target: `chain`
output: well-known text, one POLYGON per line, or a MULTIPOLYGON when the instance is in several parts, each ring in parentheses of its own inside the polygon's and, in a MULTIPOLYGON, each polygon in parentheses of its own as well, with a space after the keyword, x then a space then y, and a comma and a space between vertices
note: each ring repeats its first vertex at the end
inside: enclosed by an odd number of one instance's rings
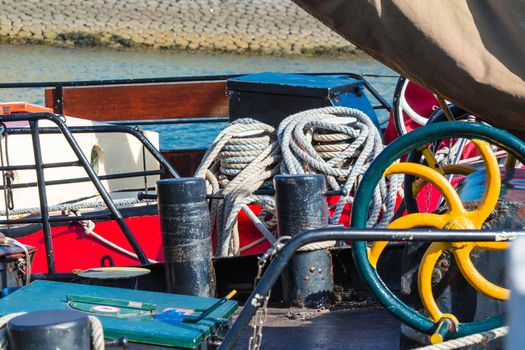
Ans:
POLYGON ((425 212, 430 212, 430 195, 432 191, 433 187, 433 185, 429 183, 425 186, 427 187, 426 196, 425 208, 425 212))
POLYGON ((313 318, 318 315, 329 311, 327 308, 323 307, 310 311, 295 311, 293 307, 291 307, 287 315, 288 318, 292 320, 305 320, 313 318))
POLYGON ((26 259, 22 258, 18 258, 16 266, 17 271, 16 278, 18 279, 22 279, 23 283, 21 284, 25 285, 29 283, 27 274, 26 273, 26 269, 28 266, 27 262, 26 264, 26 259))
MULTIPOLYGON (((15 209, 14 208, 14 202, 13 195, 12 184, 14 180, 14 174, 13 170, 9 170, 5 172, 4 176, 4 180, 5 186, 7 190, 7 200, 6 209, 11 210, 15 209)), ((9 166, 9 162, 7 165, 9 166)))
MULTIPOLYGON (((257 350, 261 349, 263 327, 266 320, 268 310, 267 308, 270 297, 271 289, 266 296, 256 294, 251 301, 252 306, 258 307, 255 317, 252 319, 251 326, 253 331, 249 341, 248 349, 253 350, 257 350)), ((281 236, 258 260, 258 271, 254 281, 254 289, 262 277, 265 266, 268 264, 281 249, 282 247, 291 237, 287 236, 281 236)))
MULTIPOLYGON (((14 204, 12 188, 12 183, 14 180, 14 172, 11 170, 6 171, 2 169, 2 180, 4 199, 6 216, 6 220, 8 220, 7 229, 10 230, 9 215, 9 211, 14 209, 14 204)), ((2 167, 10 165, 9 158, 8 142, 8 138, 7 128, 4 123, 0 123, 0 163, 2 167), (5 139, 5 159, 7 163, 5 165, 4 156, 4 150, 2 144, 2 139, 5 139)))
POLYGON ((252 335, 249 340, 248 349, 253 350, 258 350, 261 348, 262 338, 263 334, 262 334, 264 323, 266 319, 267 313, 267 308, 268 302, 270 295, 270 291, 266 297, 261 296, 257 294, 255 297, 256 301, 252 300, 252 302, 256 302, 261 306, 258 310, 255 316, 252 320, 252 324, 251 324, 253 331, 252 335), (262 304, 259 304, 261 299, 263 300, 262 304))

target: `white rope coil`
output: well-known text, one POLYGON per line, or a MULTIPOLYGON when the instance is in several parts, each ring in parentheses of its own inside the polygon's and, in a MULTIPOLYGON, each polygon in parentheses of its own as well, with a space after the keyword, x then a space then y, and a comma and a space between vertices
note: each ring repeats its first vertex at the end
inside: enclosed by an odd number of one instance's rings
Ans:
MULTIPOLYGON (((207 179, 207 193, 223 195, 224 199, 211 199, 210 216, 212 226, 217 226, 218 240, 217 256, 238 255, 243 248, 239 247, 237 219, 239 213, 242 209, 259 229, 267 240, 274 242, 273 223, 266 222, 267 215, 254 216, 247 204, 257 203, 265 209, 264 214, 275 212, 273 197, 263 196, 256 196, 252 194, 279 171, 283 174, 296 174, 317 173, 325 175, 329 186, 335 190, 346 190, 347 195, 341 196, 336 206, 332 223, 338 223, 346 203, 354 201, 351 194, 357 188, 359 181, 371 162, 383 149, 382 139, 379 132, 368 116, 359 110, 340 107, 329 107, 297 113, 282 121, 276 136, 274 127, 251 119, 239 119, 221 132, 206 153, 195 175, 207 179), (281 163, 281 150, 283 159, 281 163)), ((367 226, 385 227, 393 218, 397 192, 401 184, 401 176, 391 176, 389 186, 383 179, 375 192, 367 226)), ((301 248, 304 250, 316 250, 331 246, 335 242, 323 242, 301 248)))
MULTIPOLYGON (((210 218, 212 225, 216 223, 218 238, 217 256, 224 256, 239 255, 240 248, 237 224, 237 216, 242 209, 251 218, 258 217, 249 209, 248 204, 260 204, 264 209, 264 213, 274 213, 273 197, 267 196, 256 196, 252 194, 277 173, 280 160, 280 149, 274 128, 266 124, 250 119, 239 119, 221 132, 207 151, 195 175, 207 179, 207 194, 221 194, 225 199, 211 200, 210 218)), ((271 241, 273 234, 272 230, 273 224, 265 219, 264 215, 260 215, 255 223, 259 228, 265 237, 271 241)))
MULTIPOLYGON (((105 346, 103 328, 101 323, 99 319, 94 316, 89 315, 88 318, 91 330, 91 350, 104 350, 105 346)), ((8 350, 8 344, 7 333, 5 327, 10 320, 16 317, 26 314, 26 312, 20 312, 16 313, 13 313, 0 317, 0 350, 8 350)))
MULTIPOLYGON (((279 127, 278 134, 283 160, 281 164, 281 174, 297 174, 316 173, 325 175, 329 186, 334 190, 346 190, 347 196, 342 195, 337 203, 331 223, 335 224, 339 222, 345 204, 353 202, 352 192, 356 190, 361 178, 369 166, 371 162, 384 148, 380 133, 367 115, 356 109, 341 107, 328 107, 300 112, 285 119, 279 127)), ((397 193, 401 183, 401 177, 396 175, 390 177, 389 187, 385 180, 381 180, 374 196, 367 226, 384 227, 393 219, 397 193)))
POLYGON ((448 350, 457 349, 474 345, 481 344, 485 346, 489 342, 493 340, 507 335, 509 330, 508 326, 505 326, 497 328, 484 332, 470 335, 460 338, 454 339, 441 343, 418 348, 414 350, 448 350))

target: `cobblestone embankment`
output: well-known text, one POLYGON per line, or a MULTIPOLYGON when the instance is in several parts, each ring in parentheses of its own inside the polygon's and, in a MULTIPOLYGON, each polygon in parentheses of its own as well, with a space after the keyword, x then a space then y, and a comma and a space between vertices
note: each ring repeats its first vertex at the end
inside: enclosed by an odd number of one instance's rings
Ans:
POLYGON ((269 54, 359 54, 358 50, 289 0, 65 0, 0 0, 0 42, 37 43, 70 47, 154 48, 159 49, 197 50, 241 53, 246 52, 269 54))

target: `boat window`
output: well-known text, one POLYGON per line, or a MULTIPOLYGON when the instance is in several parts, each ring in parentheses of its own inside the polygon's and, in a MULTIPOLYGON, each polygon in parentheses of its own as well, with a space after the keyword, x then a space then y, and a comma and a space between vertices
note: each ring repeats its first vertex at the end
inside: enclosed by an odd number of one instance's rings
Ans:
POLYGON ((100 165, 103 161, 103 153, 102 149, 98 145, 94 145, 91 150, 90 162, 91 166, 97 175, 99 174, 100 165))

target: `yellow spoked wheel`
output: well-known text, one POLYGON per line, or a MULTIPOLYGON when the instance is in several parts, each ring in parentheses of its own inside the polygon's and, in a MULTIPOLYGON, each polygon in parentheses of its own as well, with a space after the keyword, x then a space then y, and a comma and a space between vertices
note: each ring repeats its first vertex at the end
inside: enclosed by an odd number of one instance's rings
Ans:
MULTIPOLYGON (((488 141, 512 153, 522 162, 525 152, 525 144, 520 140, 500 130, 476 123, 456 123, 444 122, 419 129, 397 140, 376 159, 364 177, 367 181, 362 183, 355 196, 352 223, 355 228, 365 228, 368 211, 367 205, 358 205, 362 203, 368 203, 378 181, 383 176, 398 174, 407 174, 419 179, 414 181, 412 188, 416 194, 427 182, 433 185, 444 198, 447 208, 444 213, 412 213, 394 220, 388 227, 397 229, 429 227, 440 229, 480 229, 497 204, 501 183, 498 161, 492 151, 488 141), (465 208, 453 186, 449 182, 445 175, 450 173, 465 174, 472 172, 474 168, 453 166, 438 168, 415 163, 392 164, 403 155, 438 139, 460 137, 472 139, 485 164, 487 186, 482 200, 476 209, 470 211, 465 208)), ((402 321, 415 329, 433 336, 432 341, 439 341, 447 337, 457 337, 484 331, 500 326, 503 322, 502 315, 497 315, 485 320, 461 323, 456 316, 442 311, 438 306, 432 291, 432 274, 439 259, 445 252, 449 252, 456 262, 459 270, 469 284, 483 295, 499 300, 506 300, 509 296, 508 290, 489 281, 477 270, 471 259, 471 252, 475 249, 502 251, 508 244, 500 242, 493 243, 481 242, 434 242, 427 248, 420 265, 418 276, 419 295, 427 314, 422 314, 403 302, 389 290, 379 276, 376 269, 378 260, 387 244, 386 242, 375 242, 369 247, 366 242, 356 242, 353 250, 357 268, 379 301, 392 313, 402 321)))
MULTIPOLYGON (((444 176, 438 171, 430 167, 419 164, 409 163, 392 164, 386 171, 384 175, 403 174, 409 174, 420 178, 421 183, 431 182, 440 192, 444 198, 448 208, 447 212, 443 214, 423 213, 408 214, 392 222, 388 227, 396 229, 423 227, 433 227, 441 229, 480 229, 496 205, 499 195, 501 183, 498 163, 488 143, 482 141, 472 140, 474 144, 482 156, 486 166, 487 180, 487 187, 482 201, 478 208, 472 211, 466 211, 456 191, 444 176)), ((440 256, 447 250, 452 253, 462 274, 470 285, 479 292, 489 297, 500 300, 507 300, 509 296, 509 290, 496 285, 487 280, 476 268, 472 262, 470 255, 473 249, 502 250, 507 248, 507 242, 436 242, 431 244, 425 253, 419 269, 418 280, 419 293, 423 304, 433 321, 438 321, 444 317, 435 300, 432 290, 432 276, 434 268, 440 256)), ((388 242, 375 242, 369 249, 368 259, 371 265, 375 267, 381 254, 388 242)))
MULTIPOLYGON (((496 285, 486 279, 476 268, 472 262, 470 254, 474 248, 478 249, 495 250, 500 251, 507 248, 506 242, 496 242, 492 243, 488 242, 436 242, 431 244, 425 253, 418 272, 418 285, 420 298, 431 319, 436 322, 445 317, 450 317, 450 314, 444 314, 439 308, 433 295, 432 286, 432 276, 433 270, 440 256, 446 251, 450 251, 453 255, 461 273, 468 283, 479 292, 491 298, 499 300, 507 300, 511 294, 508 289, 496 285)), ((453 318, 458 322, 457 317, 453 318)))
MULTIPOLYGON (((498 200, 501 185, 499 167, 497 160, 493 153, 489 144, 483 141, 473 140, 485 163, 487 178, 487 187, 481 203, 477 209, 470 211, 465 209, 456 191, 444 176, 438 171, 430 167, 418 164, 404 163, 391 165, 386 171, 384 175, 401 174, 410 174, 433 184, 439 191, 444 198, 448 208, 447 212, 442 214, 424 213, 409 214, 392 222, 388 227, 397 229, 421 227, 433 227, 441 229, 480 229, 494 208, 498 200)), ((435 265, 442 254, 447 250, 452 253, 462 274, 468 283, 479 292, 489 297, 500 300, 506 300, 509 296, 509 290, 489 282, 476 268, 472 262, 470 255, 473 249, 502 250, 507 248, 507 242, 433 242, 426 251, 419 268, 418 281, 419 292, 423 305, 433 321, 438 321, 445 317, 451 318, 457 322, 457 318, 449 314, 444 314, 439 308, 432 293, 432 276, 435 265)), ((370 249, 369 260, 372 265, 376 266, 379 257, 387 242, 375 242, 370 249)))

